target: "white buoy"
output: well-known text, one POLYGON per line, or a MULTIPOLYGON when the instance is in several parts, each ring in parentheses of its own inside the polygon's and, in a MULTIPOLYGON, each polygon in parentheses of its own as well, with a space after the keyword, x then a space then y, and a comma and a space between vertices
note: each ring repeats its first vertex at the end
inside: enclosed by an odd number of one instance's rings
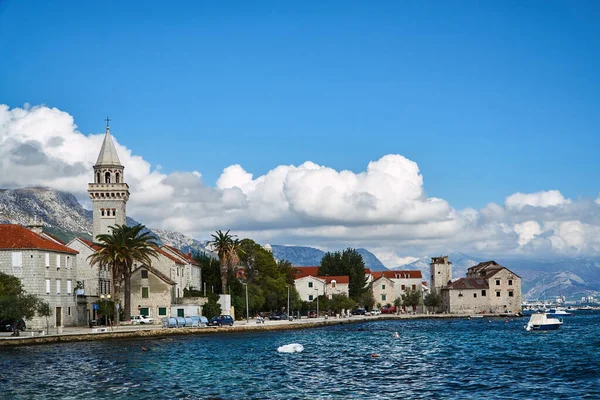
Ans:
POLYGON ((277 351, 280 353, 289 353, 302 352, 304 349, 303 345, 296 343, 291 343, 293 344, 289 344, 278 347, 277 351))
POLYGON ((396 339, 400 338, 399 337, 399 336, 398 332, 395 332, 393 337, 396 339))

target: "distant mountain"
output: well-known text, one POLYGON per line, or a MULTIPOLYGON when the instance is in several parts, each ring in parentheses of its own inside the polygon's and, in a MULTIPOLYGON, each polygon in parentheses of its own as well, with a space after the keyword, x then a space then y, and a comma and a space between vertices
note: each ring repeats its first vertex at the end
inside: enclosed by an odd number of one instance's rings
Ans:
MULTIPOLYGON (((0 223, 16 223, 24 225, 28 225, 34 216, 43 221, 44 230, 66 242, 76 237, 92 238, 92 211, 84 209, 72 194, 47 188, 25 188, 12 190, 6 189, 0 189, 0 223)), ((148 228, 157 237, 159 242, 187 251, 206 251, 206 242, 199 242, 180 233, 148 228)), ((129 226, 138 224, 138 222, 128 216, 126 222, 129 226)))
MULTIPOLYGON (((326 252, 315 248, 302 246, 293 246, 271 245, 274 257, 278 260, 284 259, 289 261, 296 266, 316 266, 320 265, 322 259, 326 252)), ((366 267, 376 271, 387 270, 387 269, 376 256, 364 248, 356 249, 362 257, 366 267)))
MULTIPOLYGON (((572 300, 578 300, 584 297, 600 295, 600 258, 586 257, 549 260, 525 258, 503 258, 499 257, 494 260, 522 277, 522 293, 524 299, 546 299, 550 300, 562 296, 572 300)), ((481 262, 489 260, 460 253, 451 253, 448 260, 452 262, 452 278, 457 279, 466 276, 467 269, 481 262)), ((429 265, 432 257, 425 257, 408 264, 392 268, 394 270, 407 270, 416 269, 421 271, 425 280, 429 282, 429 265)))

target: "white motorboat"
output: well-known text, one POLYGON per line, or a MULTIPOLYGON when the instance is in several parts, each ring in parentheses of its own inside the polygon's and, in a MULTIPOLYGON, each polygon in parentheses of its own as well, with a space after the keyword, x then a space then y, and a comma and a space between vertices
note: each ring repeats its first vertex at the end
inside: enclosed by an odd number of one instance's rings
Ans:
POLYGON ((555 317, 560 317, 569 316, 573 314, 571 313, 566 311, 565 309, 561 308, 552 308, 548 310, 547 313, 550 314, 555 317))
POLYGON ((526 331, 551 330, 555 330, 559 329, 563 322, 551 314, 547 313, 538 313, 531 315, 528 323, 525 327, 526 331))

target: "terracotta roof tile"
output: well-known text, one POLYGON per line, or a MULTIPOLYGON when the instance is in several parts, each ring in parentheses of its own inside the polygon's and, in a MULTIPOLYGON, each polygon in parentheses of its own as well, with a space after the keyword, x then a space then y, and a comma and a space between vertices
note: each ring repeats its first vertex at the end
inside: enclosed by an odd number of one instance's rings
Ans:
POLYGON ((169 249, 185 260, 189 263, 195 265, 200 265, 198 262, 191 257, 191 255, 187 254, 187 255, 178 249, 172 246, 168 245, 162 245, 165 247, 169 249))
POLYGON ((67 253, 72 254, 78 254, 78 252, 66 246, 44 237, 32 231, 21 225, 13 224, 0 224, 0 249, 30 249, 47 250, 67 253))
POLYGON ((83 238, 79 237, 78 239, 92 249, 97 251, 100 247, 93 243, 93 242, 83 238))
POLYGON ((158 247, 154 247, 154 248, 157 252, 161 254, 178 264, 185 265, 181 260, 167 252, 162 249, 158 247))
POLYGON ((303 278, 301 277, 311 276, 316 277, 318 274, 319 266, 304 266, 300 267, 294 267, 296 270, 296 279, 303 278))
POLYGON ((389 279, 422 279, 421 271, 417 270, 391 270, 387 271, 381 271, 373 272, 373 276, 374 280, 384 276, 389 279))

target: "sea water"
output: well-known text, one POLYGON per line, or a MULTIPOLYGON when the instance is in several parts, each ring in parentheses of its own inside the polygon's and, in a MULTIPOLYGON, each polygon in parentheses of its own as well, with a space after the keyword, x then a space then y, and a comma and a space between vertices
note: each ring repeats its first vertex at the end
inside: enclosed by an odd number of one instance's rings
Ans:
POLYGON ((374 321, 291 331, 213 335, 71 343, 0 349, 0 399, 313 399, 484 398, 488 399, 563 398, 600 398, 600 312, 583 312, 564 318, 564 325, 556 332, 528 332, 523 328, 529 318, 495 319, 455 319, 374 321), (278 347, 291 343, 303 344, 304 350, 298 353, 279 353, 278 347))

